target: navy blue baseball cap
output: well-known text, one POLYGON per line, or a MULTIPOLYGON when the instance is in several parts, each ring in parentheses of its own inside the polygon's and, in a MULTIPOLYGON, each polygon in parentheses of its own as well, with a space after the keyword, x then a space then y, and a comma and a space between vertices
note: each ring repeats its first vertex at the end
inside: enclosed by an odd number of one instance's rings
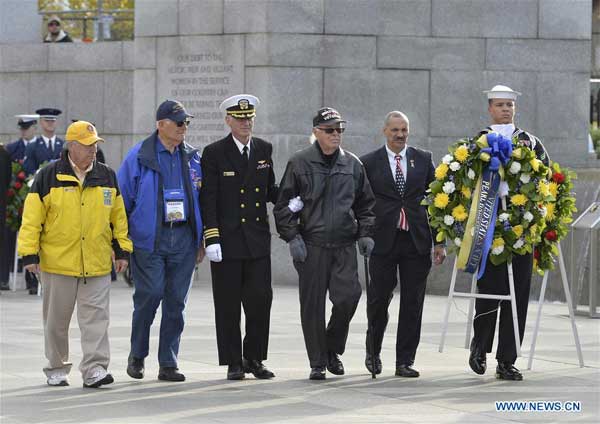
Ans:
POLYGON ((156 115, 156 122, 164 119, 168 119, 176 122, 180 122, 184 121, 188 118, 193 118, 193 115, 187 113, 183 105, 179 102, 175 100, 166 100, 160 104, 157 110, 156 115))

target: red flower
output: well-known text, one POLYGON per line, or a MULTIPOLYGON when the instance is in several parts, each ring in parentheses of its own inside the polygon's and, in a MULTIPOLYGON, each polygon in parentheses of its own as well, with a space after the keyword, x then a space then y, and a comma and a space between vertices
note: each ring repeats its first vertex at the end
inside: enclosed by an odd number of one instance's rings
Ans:
POLYGON ((14 184, 15 189, 17 190, 21 189, 22 185, 22 183, 18 181, 17 180, 14 184))
POLYGON ((8 189, 6 193, 6 194, 8 197, 12 197, 16 194, 15 193, 13 189, 8 189))
POLYGON ((541 253, 538 249, 534 249, 534 258, 539 261, 540 257, 541 257, 541 253))
POLYGON ((559 184, 562 184, 565 180, 565 175, 559 172, 557 172, 553 174, 552 179, 555 182, 559 184))
POLYGON ((23 171, 22 171, 17 174, 17 178, 21 181, 25 180, 26 176, 25 172, 23 171))
POLYGON ((546 240, 553 242, 552 241, 557 241, 557 235, 556 231, 552 230, 550 230, 546 232, 545 235, 546 240))

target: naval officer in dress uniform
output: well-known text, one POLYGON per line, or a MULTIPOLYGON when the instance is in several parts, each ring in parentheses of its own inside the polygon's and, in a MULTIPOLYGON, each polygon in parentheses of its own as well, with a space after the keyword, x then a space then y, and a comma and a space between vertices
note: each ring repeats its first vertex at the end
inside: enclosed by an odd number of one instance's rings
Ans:
MULTIPOLYGON (((510 302, 491 299, 477 299, 475 305, 475 317, 473 321, 474 336, 471 342, 470 349, 469 365, 476 374, 484 374, 487 368, 486 353, 491 354, 498 313, 500 317, 498 335, 496 379, 520 381, 524 378, 521 373, 514 365, 517 358, 511 306, 510 302)), ((515 126, 514 120, 516 109, 516 100, 521 93, 503 85, 496 85, 490 90, 484 91, 488 100, 488 108, 491 124, 479 133, 476 138, 493 131, 511 139, 515 138, 535 152, 537 159, 541 160, 545 166, 549 166, 549 157, 542 143, 537 137, 526 131, 515 126)), ((517 316, 519 331, 519 339, 522 343, 525 327, 533 267, 533 253, 529 253, 522 255, 514 255, 512 261, 517 316)), ((478 293, 483 294, 507 294, 509 290, 508 270, 505 263, 493 265, 488 258, 484 274, 478 281, 478 293)))
POLYGON ((272 379, 275 374, 264 366, 262 361, 267 358, 270 312, 272 299, 270 245, 271 237, 266 204, 276 202, 277 194, 272 158, 272 144, 251 135, 259 99, 249 94, 234 95, 223 101, 220 108, 231 131, 226 137, 209 145, 204 149, 201 162, 204 179, 201 192, 201 198, 206 255, 211 260, 211 268, 219 361, 219 365, 228 365, 227 380, 243 380, 246 373, 252 373, 257 379, 272 379), (245 314, 245 335, 242 342, 240 323, 242 306, 245 314))
POLYGON ((40 117, 40 124, 42 131, 42 135, 37 137, 36 141, 29 144, 26 149, 23 167, 27 174, 34 174, 40 166, 45 162, 57 159, 60 157, 64 140, 56 136, 57 117, 63 112, 61 110, 53 108, 43 108, 35 111, 40 117))

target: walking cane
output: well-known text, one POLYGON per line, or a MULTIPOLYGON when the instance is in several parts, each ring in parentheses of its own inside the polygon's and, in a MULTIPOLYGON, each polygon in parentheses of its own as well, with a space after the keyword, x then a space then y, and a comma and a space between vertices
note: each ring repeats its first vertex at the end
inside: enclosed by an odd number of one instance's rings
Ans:
POLYGON ((368 323, 369 343, 370 347, 369 351, 371 358, 371 373, 372 379, 376 379, 375 366, 375 353, 374 332, 368 315, 369 295, 369 290, 370 286, 369 281, 369 273, 368 260, 367 256, 364 256, 364 264, 365 276, 367 299, 367 317, 368 323))

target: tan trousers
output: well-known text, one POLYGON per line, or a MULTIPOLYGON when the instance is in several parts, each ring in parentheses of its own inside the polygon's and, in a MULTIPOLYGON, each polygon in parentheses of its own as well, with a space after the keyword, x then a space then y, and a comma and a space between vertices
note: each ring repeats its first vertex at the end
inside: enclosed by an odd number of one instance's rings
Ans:
POLYGON ((43 313, 45 348, 45 354, 49 364, 42 370, 48 376, 59 373, 69 373, 72 365, 69 361, 69 348, 68 331, 75 304, 77 304, 77 317, 81 334, 81 344, 83 355, 79 368, 84 379, 89 378, 98 367, 107 369, 110 357, 108 336, 110 288, 111 283, 110 274, 98 277, 81 278, 42 272, 41 279, 43 290, 43 313))

